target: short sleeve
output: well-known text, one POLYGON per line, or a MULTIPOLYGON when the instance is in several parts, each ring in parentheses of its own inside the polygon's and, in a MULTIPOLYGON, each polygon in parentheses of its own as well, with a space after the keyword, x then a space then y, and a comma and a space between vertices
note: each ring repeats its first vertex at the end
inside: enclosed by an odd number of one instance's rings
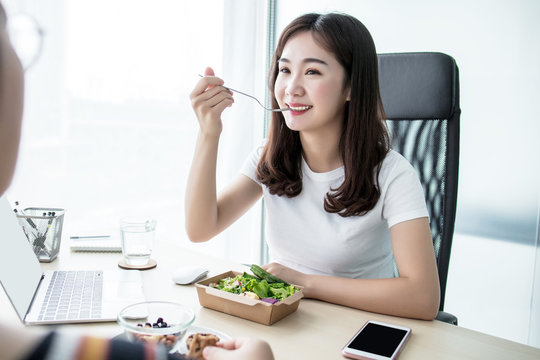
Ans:
POLYGON ((257 167, 263 150, 266 143, 265 139, 262 143, 253 150, 245 161, 241 168, 240 173, 248 177, 259 184, 261 182, 257 180, 256 173, 257 167))
POLYGON ((387 176, 385 180, 384 187, 383 217, 387 220, 389 228, 398 223, 418 218, 429 217, 425 201, 424 192, 416 171, 410 163, 402 156, 395 152, 391 152, 394 154, 387 169, 387 176))

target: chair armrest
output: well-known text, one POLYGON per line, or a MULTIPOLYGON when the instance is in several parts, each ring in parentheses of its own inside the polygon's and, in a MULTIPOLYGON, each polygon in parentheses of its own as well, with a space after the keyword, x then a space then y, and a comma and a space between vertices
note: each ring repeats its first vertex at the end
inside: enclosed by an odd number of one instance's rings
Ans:
POLYGON ((454 325, 458 326, 458 321, 457 317, 452 314, 443 311, 439 311, 435 319, 436 320, 440 321, 454 325))

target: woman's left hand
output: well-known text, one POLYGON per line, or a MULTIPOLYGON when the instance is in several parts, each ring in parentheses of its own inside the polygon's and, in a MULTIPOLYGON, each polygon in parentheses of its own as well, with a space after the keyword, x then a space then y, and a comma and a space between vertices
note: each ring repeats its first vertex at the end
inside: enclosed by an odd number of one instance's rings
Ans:
POLYGON ((298 271, 292 269, 282 265, 278 263, 273 262, 262 266, 262 268, 273 275, 283 280, 288 283, 303 286, 305 279, 307 275, 298 271))

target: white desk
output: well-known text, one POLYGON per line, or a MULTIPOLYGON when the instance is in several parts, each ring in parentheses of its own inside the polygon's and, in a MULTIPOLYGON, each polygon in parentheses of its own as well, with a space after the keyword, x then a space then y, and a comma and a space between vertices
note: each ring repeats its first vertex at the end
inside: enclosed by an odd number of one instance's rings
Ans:
MULTIPOLYGON (((157 241, 153 256, 159 264, 156 268, 142 272, 145 294, 148 300, 166 300, 182 303, 193 308, 196 313, 195 325, 213 328, 228 334, 233 337, 256 337, 264 339, 271 344, 276 359, 343 359, 340 353, 343 346, 365 321, 373 319, 406 326, 412 328, 412 335, 400 356, 401 359, 540 359, 540 349, 528 346, 437 321, 425 321, 400 318, 371 313, 310 299, 302 299, 297 311, 271 326, 267 326, 201 307, 194 286, 180 286, 173 283, 170 278, 173 269, 182 264, 204 264, 211 269, 210 276, 230 270, 245 271, 245 267, 225 260, 211 257, 162 241, 157 241)), ((62 244, 59 258, 50 264, 42 264, 44 269, 116 269, 121 253, 71 253, 67 241, 62 244)), ((121 333, 120 327, 115 323, 103 323, 99 324, 71 325, 60 326, 60 330, 78 331, 100 336, 110 337, 121 333)), ((3 290, 0 290, 0 318, 5 322, 18 326, 22 326, 3 290)))

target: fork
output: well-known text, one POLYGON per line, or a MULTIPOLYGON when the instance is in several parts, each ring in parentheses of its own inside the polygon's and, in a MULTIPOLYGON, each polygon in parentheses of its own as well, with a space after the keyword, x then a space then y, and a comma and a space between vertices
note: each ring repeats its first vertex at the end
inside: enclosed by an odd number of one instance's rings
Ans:
MULTIPOLYGON (((222 85, 222 87, 235 93, 239 93, 240 94, 248 97, 254 100, 262 107, 266 110, 268 111, 275 112, 280 112, 289 111, 292 109, 288 108, 281 108, 275 109, 269 108, 263 105, 257 98, 253 96, 237 90, 222 85)), ((203 75, 199 74, 198 76, 200 77, 204 77, 203 75)))

